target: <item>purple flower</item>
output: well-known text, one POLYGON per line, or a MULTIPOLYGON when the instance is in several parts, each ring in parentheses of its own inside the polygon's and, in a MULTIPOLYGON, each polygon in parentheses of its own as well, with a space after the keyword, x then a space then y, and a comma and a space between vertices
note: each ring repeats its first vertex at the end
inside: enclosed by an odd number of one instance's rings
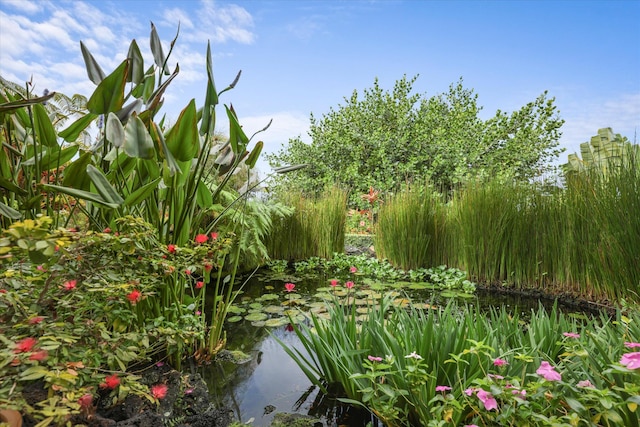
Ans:
POLYGON ((485 409, 489 411, 495 409, 497 410, 497 402, 493 396, 492 395, 492 394, 482 389, 477 390, 477 395, 479 399, 483 404, 485 408, 485 409))
POLYGON ((536 372, 536 373, 544 378, 549 381, 561 381, 561 374, 556 371, 554 367, 550 365, 547 361, 542 361, 540 366, 536 372))
POLYGON ((633 353, 629 353, 623 354, 623 355, 620 361, 621 364, 625 366, 629 369, 636 369, 640 368, 640 352, 631 352, 633 353))

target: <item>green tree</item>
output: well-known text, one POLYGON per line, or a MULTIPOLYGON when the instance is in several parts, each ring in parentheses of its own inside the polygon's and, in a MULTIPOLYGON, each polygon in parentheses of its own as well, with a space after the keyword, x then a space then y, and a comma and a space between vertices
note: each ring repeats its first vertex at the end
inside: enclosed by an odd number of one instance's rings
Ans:
POLYGON ((307 144, 299 138, 291 139, 285 147, 278 152, 266 157, 273 168, 288 164, 308 163, 309 167, 292 176, 282 177, 278 185, 288 188, 296 187, 306 192, 315 193, 330 183, 352 189, 351 200, 356 205, 369 187, 385 192, 393 191, 404 183, 429 181, 445 192, 472 177, 492 176, 506 174, 523 180, 538 176, 550 170, 549 161, 561 153, 558 142, 563 121, 558 116, 553 98, 548 98, 546 92, 511 115, 498 110, 495 116, 485 121, 478 116, 481 110, 474 90, 464 88, 462 79, 451 85, 446 93, 428 98, 424 95, 413 93, 413 85, 418 77, 408 78, 404 76, 396 82, 392 91, 384 91, 376 78, 372 88, 365 89, 361 97, 356 91, 340 105, 317 120, 312 114, 310 126, 311 143, 307 144))

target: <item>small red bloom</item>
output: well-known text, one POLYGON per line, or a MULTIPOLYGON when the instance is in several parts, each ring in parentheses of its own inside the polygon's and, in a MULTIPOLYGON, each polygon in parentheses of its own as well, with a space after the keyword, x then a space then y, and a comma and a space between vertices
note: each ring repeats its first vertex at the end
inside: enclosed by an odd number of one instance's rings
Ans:
POLYGON ((137 290, 134 290, 128 294, 127 297, 131 303, 131 304, 135 305, 140 299, 142 294, 141 293, 141 292, 137 290))
POLYGON ((0 289, 0 293, 5 294, 7 293, 6 289, 0 289))
POLYGON ((218 236, 218 233, 216 232, 212 232, 210 235, 212 240, 217 240, 218 236))
POLYGON ((198 281, 196 284, 196 289, 200 289, 204 286, 204 282, 202 281, 198 281))
POLYGON ((110 233, 111 231, 112 230, 108 227, 104 229, 103 232, 104 233, 110 233))
POLYGON ((345 287, 348 289, 350 289, 354 287, 354 282, 350 281, 348 281, 345 283, 345 287))
POLYGON ((41 323, 44 319, 44 317, 40 316, 36 316, 31 318, 28 320, 28 323, 32 325, 41 323))
POLYGON ((70 291, 76 288, 77 280, 70 280, 63 283, 63 286, 66 291, 70 291))
POLYGON ((78 403, 82 408, 87 409, 91 407, 92 405, 93 397, 90 393, 86 393, 78 399, 78 403))
POLYGON ((288 292, 292 292, 294 290, 295 286, 295 284, 291 283, 285 283, 285 290, 288 292))
POLYGON ((164 399, 166 395, 168 390, 168 386, 165 384, 157 384, 151 387, 151 392, 154 398, 159 399, 164 399))
POLYGON ((356 267, 355 266, 351 266, 353 267, 350 267, 350 273, 356 273, 358 271, 356 267))
POLYGON ((101 389, 102 388, 111 389, 115 389, 120 383, 120 381, 117 375, 112 375, 106 377, 104 382, 100 384, 101 389))
POLYGON ((169 253, 173 253, 172 254, 176 252, 176 245, 172 244, 168 244, 170 245, 167 245, 167 249, 169 253))
POLYGON ((191 271, 190 269, 186 269, 185 272, 185 274, 189 276, 190 274, 191 276, 191 271))
POLYGON ((207 235, 203 234, 197 234, 195 238, 195 243, 200 244, 205 243, 208 239, 207 235))
POLYGON ((337 279, 333 279, 330 281, 330 285, 333 287, 336 287, 338 285, 338 281, 337 279))
POLYGON ((34 338, 32 337, 28 337, 21 340, 16 344, 16 348, 14 349, 14 353, 21 353, 30 352, 38 341, 34 338))
POLYGON ((212 270, 213 266, 210 264, 206 263, 205 265, 204 263, 204 269, 206 272, 210 272, 212 270))
POLYGON ((46 350, 41 350, 34 352, 30 355, 29 360, 40 361, 41 361, 45 360, 48 356, 48 354, 46 350))

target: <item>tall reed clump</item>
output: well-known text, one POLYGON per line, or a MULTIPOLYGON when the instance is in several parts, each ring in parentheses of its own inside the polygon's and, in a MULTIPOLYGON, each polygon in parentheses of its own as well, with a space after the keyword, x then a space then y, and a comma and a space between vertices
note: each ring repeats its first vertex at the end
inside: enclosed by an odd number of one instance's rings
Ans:
POLYGON ((404 190, 396 194, 382 204, 379 209, 374 242, 378 257, 388 259, 391 263, 400 268, 406 270, 438 265, 444 262, 446 213, 439 195, 427 186, 422 186, 404 190))
POLYGON ((603 169, 593 169, 585 173, 570 177, 567 181, 567 210, 572 236, 567 263, 570 269, 570 274, 581 284, 583 292, 592 292, 616 300, 623 298, 640 300, 640 209, 640 150, 634 145, 624 155, 625 160, 616 166, 603 169))
POLYGON ((272 230, 266 242, 270 258, 275 259, 283 259, 291 261, 303 260, 311 257, 332 258, 334 253, 342 253, 344 249, 344 234, 346 219, 347 192, 338 188, 333 187, 328 189, 316 198, 309 198, 297 193, 287 193, 281 197, 281 202, 294 209, 293 215, 274 219, 272 230))
POLYGON ((360 322, 354 305, 345 306, 336 301, 329 305, 330 319, 325 320, 312 315, 310 324, 293 326, 307 352, 284 346, 286 351, 320 390, 336 384, 340 385, 346 397, 339 400, 366 407, 388 426, 467 425, 578 425, 578 420, 591 420, 599 425, 622 426, 638 426, 637 410, 640 403, 640 353, 633 350, 640 346, 640 314, 636 312, 612 320, 606 316, 582 322, 558 312, 555 308, 548 312, 540 306, 527 321, 503 309, 482 313, 471 307, 460 308, 452 304, 436 310, 405 309, 394 305, 391 298, 382 298, 378 304, 372 304, 365 319, 360 322))

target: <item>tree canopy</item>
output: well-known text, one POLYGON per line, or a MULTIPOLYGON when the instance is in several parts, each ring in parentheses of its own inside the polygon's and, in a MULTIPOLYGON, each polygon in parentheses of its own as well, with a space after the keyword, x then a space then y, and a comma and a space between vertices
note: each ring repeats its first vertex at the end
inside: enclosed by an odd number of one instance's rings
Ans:
POLYGON ((546 92, 511 114, 499 110, 487 121, 478 117, 481 110, 474 90, 464 88, 462 79, 450 86, 447 92, 428 98, 424 95, 413 93, 413 85, 418 77, 409 78, 403 76, 390 91, 383 90, 376 78, 372 88, 365 89, 361 97, 356 90, 343 104, 331 109, 318 120, 311 114, 310 129, 311 143, 305 143, 299 138, 292 138, 279 152, 266 156, 272 168, 288 164, 308 163, 308 167, 282 179, 278 184, 312 193, 333 184, 351 189, 354 202, 371 187, 383 192, 392 191, 404 183, 428 181, 443 191, 448 191, 469 178, 504 174, 520 179, 530 179, 551 170, 549 162, 564 150, 559 149, 560 128, 564 121, 560 119, 553 99, 546 92))

